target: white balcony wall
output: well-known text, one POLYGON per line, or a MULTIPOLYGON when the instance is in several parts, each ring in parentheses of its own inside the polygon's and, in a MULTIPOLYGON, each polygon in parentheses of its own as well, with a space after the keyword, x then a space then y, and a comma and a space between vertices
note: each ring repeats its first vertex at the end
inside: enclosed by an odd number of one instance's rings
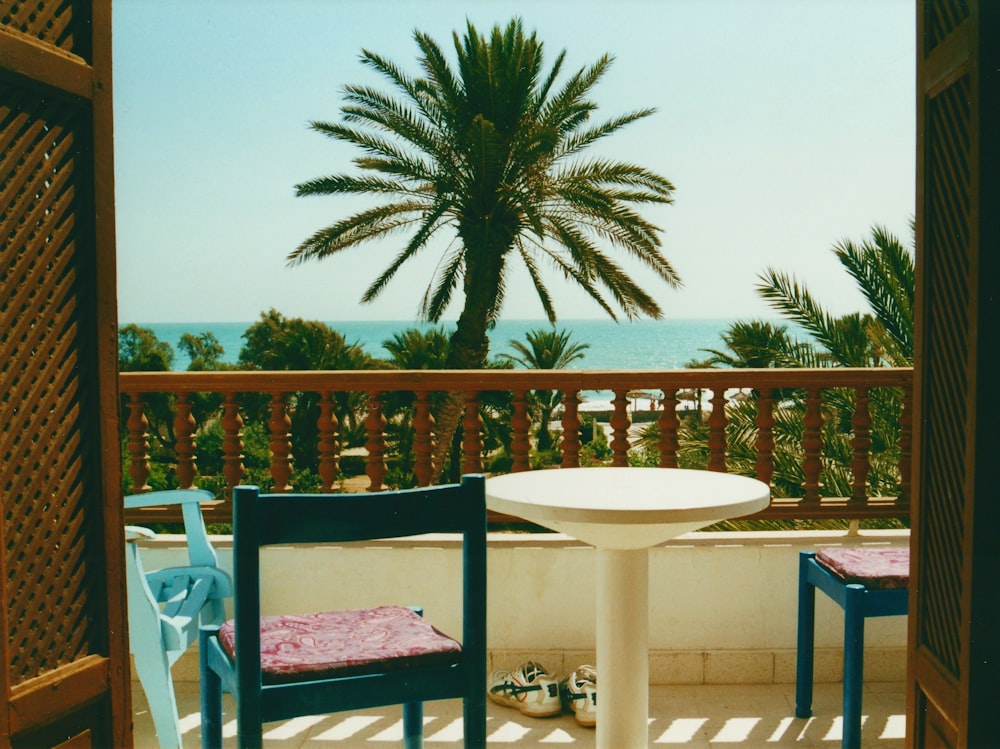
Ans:
MULTIPOLYGON (((794 683, 798 552, 826 545, 908 545, 909 537, 906 531, 869 531, 858 534, 819 532, 691 533, 650 550, 650 681, 657 684, 742 683, 794 683)), ((488 632, 491 666, 510 667, 529 657, 541 660, 551 671, 564 672, 595 658, 595 551, 561 534, 502 534, 490 535, 488 563, 489 609, 488 632)), ((426 616, 447 633, 461 633, 459 594, 460 544, 456 537, 434 536, 367 544, 277 547, 265 551, 264 614, 395 603, 424 606, 426 616)), ((906 617, 869 618, 866 628, 866 681, 895 681, 905 678, 906 617)), ((816 595, 816 681, 840 680, 843 612, 824 595, 816 595)), ((184 564, 183 537, 163 536, 142 546, 146 569, 184 564)), ((197 679, 197 655, 189 652, 175 668, 175 679, 197 679)), ((232 570, 231 537, 214 538, 222 566, 232 570)))

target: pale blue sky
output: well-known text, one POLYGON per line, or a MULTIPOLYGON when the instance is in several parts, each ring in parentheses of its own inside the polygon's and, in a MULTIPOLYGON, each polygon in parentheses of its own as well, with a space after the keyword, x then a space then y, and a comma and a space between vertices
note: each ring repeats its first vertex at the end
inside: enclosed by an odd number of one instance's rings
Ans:
MULTIPOLYGON (((288 0, 115 0, 114 9, 116 171, 119 313, 122 322, 251 321, 271 306, 288 315, 329 321, 355 319, 413 320, 438 255, 430 252, 396 279, 373 304, 359 306, 361 292, 398 252, 395 244, 365 246, 323 261, 288 269, 284 257, 308 235, 360 206, 347 198, 294 198, 294 183, 349 169, 355 151, 308 130, 308 120, 338 119, 343 85, 374 81, 357 60, 364 46, 416 72, 413 28, 428 32, 451 52, 451 31, 463 30, 467 16, 482 32, 517 15, 545 42, 548 62, 566 48, 568 69, 578 69, 609 51, 617 60, 595 93, 600 120, 650 105, 659 111, 600 145, 593 153, 641 163, 667 176, 676 186, 675 203, 647 213, 663 230, 664 252, 685 283, 677 292, 637 272, 671 318, 747 318, 774 315, 753 291, 759 273, 768 265, 794 274, 836 314, 860 309, 862 303, 829 248, 839 239, 863 240, 872 224, 882 223, 909 243, 915 181, 914 9, 912 0, 541 0, 530 2, 288 0)), ((602 317, 601 309, 552 275, 550 284, 561 319, 602 317)), ((540 318, 543 314, 526 275, 516 275, 508 289, 504 318, 540 318)))

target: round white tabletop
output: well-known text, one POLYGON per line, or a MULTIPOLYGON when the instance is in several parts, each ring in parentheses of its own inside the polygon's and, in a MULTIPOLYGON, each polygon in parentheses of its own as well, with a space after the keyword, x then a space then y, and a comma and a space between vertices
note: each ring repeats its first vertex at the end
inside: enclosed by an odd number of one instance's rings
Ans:
POLYGON ((770 500, 769 486, 755 479, 723 473, 697 470, 622 467, 618 468, 576 468, 533 471, 488 478, 485 485, 489 509, 518 517, 567 534, 597 547, 597 647, 598 689, 597 746, 601 749, 631 749, 648 746, 648 547, 724 519, 751 514, 765 508, 770 500))
POLYGON ((486 485, 487 502, 490 509, 520 518, 569 535, 600 548, 629 549, 646 548, 721 520, 754 513, 766 507, 770 497, 769 486, 755 479, 724 473, 700 470, 631 468, 577 468, 531 471, 488 478, 486 485))

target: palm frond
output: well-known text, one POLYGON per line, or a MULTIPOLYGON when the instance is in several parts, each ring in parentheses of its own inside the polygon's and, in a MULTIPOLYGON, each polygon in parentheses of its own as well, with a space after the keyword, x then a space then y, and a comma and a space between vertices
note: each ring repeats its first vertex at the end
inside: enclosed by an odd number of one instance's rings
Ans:
POLYGON ((436 281, 429 286, 422 299, 420 310, 422 318, 430 322, 439 322, 451 299, 452 293, 458 285, 464 263, 464 255, 460 248, 453 247, 445 257, 444 267, 437 274, 436 281))
POLYGON ((413 196, 418 194, 417 190, 403 182, 370 176, 331 175, 300 183, 295 186, 297 196, 331 195, 340 194, 383 194, 413 196))
POLYGON ((646 108, 638 110, 613 118, 593 127, 583 131, 574 131, 566 138, 562 142, 556 154, 556 158, 562 158, 579 152, 596 142, 613 134, 634 122, 652 115, 656 112, 656 108, 646 108))
POLYGON ((321 259, 346 248, 385 237, 394 232, 403 230, 419 221, 419 216, 407 216, 407 214, 421 214, 425 206, 423 203, 405 201, 397 203, 383 205, 356 214, 333 225, 317 231, 286 257, 290 266, 311 259, 321 259))
POLYGON ((533 257, 522 242, 518 242, 517 248, 531 279, 546 316, 550 323, 555 324, 556 320, 556 315, 549 292, 543 280, 533 257))
POLYGON ((429 179, 434 173, 432 167, 417 155, 400 148, 391 142, 377 135, 352 128, 339 124, 318 121, 311 123, 311 128, 332 138, 357 145, 369 154, 409 167, 408 174, 417 179, 429 179))
POLYGON ((449 208, 448 203, 441 203, 424 217, 422 223, 408 243, 386 270, 369 286, 362 297, 362 303, 368 303, 374 300, 381 292, 403 264, 424 247, 436 231, 441 228, 440 220, 447 212, 449 208))

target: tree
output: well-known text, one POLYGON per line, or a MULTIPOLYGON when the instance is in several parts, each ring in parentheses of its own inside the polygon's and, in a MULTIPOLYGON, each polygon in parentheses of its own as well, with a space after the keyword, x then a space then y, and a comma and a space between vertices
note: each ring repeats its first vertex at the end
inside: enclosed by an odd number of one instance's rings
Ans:
POLYGON ((243 335, 245 342, 239 354, 239 364, 244 368, 268 370, 338 370, 363 369, 370 365, 372 359, 358 344, 348 344, 343 336, 322 322, 305 320, 301 318, 287 318, 274 309, 261 313, 261 319, 247 328, 243 335))
POLYGON ((136 371, 169 371, 173 363, 174 353, 170 343, 159 340, 152 329, 133 324, 127 324, 119 328, 118 336, 119 352, 119 370, 123 372, 136 371))
MULTIPOLYGON (((385 480, 389 486, 403 487, 416 486, 417 480, 414 471, 415 454, 414 447, 416 432, 413 422, 416 411, 415 402, 417 397, 411 392, 395 392, 385 394, 384 411, 387 422, 385 433, 388 442, 386 455, 393 460, 385 480)), ((407 370, 428 369, 443 369, 447 359, 449 343, 446 333, 440 328, 427 329, 409 328, 382 342, 382 346, 390 355, 388 362, 389 367, 407 370)), ((438 405, 442 397, 440 393, 432 393, 431 398, 433 404, 438 405)))
MULTIPOLYGON (((275 370, 346 370, 372 368, 373 360, 359 345, 347 343, 343 335, 321 322, 285 317, 275 309, 261 313, 261 319, 247 328, 243 335, 245 342, 239 354, 239 365, 246 369, 275 370)), ((299 393, 289 394, 295 462, 297 468, 314 470, 318 464, 317 442, 318 434, 317 420, 320 412, 319 393, 299 393)), ((350 443, 363 439, 364 393, 336 393, 334 409, 339 422, 343 441, 350 443)), ((254 420, 266 423, 268 418, 268 405, 265 397, 249 394, 244 398, 244 407, 254 420)))
POLYGON ((868 303, 871 312, 857 313, 836 317, 827 312, 794 277, 769 268, 760 276, 757 292, 785 317, 798 324, 813 336, 835 365, 851 367, 891 366, 911 366, 913 362, 914 338, 915 270, 913 252, 883 227, 873 226, 870 238, 858 246, 848 239, 834 244, 833 251, 868 303))
MULTIPOLYGON (((361 175, 334 174, 297 185, 297 195, 376 195, 382 202, 315 232, 288 256, 291 264, 328 257, 343 250, 400 233, 410 234, 395 258, 367 289, 361 301, 375 300, 404 265, 444 233, 453 233, 422 299, 420 314, 426 320, 438 323, 458 289, 464 296, 446 366, 462 369, 483 367, 489 352, 488 332, 500 316, 513 259, 520 259, 527 270, 549 322, 556 323, 556 312, 540 269, 542 261, 579 286, 614 319, 616 307, 630 319, 644 314, 659 319, 663 312, 652 296, 631 279, 607 249, 632 257, 673 288, 681 281, 662 253, 658 228, 640 215, 636 206, 670 203, 673 186, 667 179, 635 164, 581 156, 588 147, 654 112, 645 108, 593 125, 589 119, 598 106, 588 97, 613 62, 607 54, 556 86, 566 55, 561 52, 548 72, 543 71, 542 43, 516 19, 485 37, 469 23, 464 36, 452 35, 458 67, 454 70, 437 44, 426 33, 414 32, 423 76, 414 78, 385 58, 365 49, 361 61, 393 84, 394 94, 366 86, 347 86, 342 123, 312 122, 315 131, 359 147, 364 153, 354 161, 361 175)), ((450 397, 436 418, 443 444, 459 422, 461 398, 450 397)))
POLYGON ((773 368, 818 366, 817 352, 811 345, 798 342, 791 337, 786 325, 776 325, 768 321, 737 321, 721 334, 727 350, 703 349, 711 355, 703 360, 690 362, 687 366, 693 368, 711 368, 719 365, 731 368, 773 368))
MULTIPOLYGON (((728 351, 709 350, 710 357, 696 366, 757 367, 854 367, 911 366, 913 361, 914 253, 883 227, 874 226, 870 237, 858 245, 847 239, 834 244, 833 251, 868 303, 869 310, 835 317, 795 277, 769 268, 762 274, 756 291, 784 317, 799 326, 812 337, 804 341, 793 338, 785 326, 764 322, 736 322, 722 335, 728 351)), ((834 388, 823 391, 823 453, 822 492, 828 496, 847 496, 851 493, 852 419, 855 406, 854 393, 850 389, 834 388)), ((870 393, 871 472, 868 477, 872 494, 890 496, 898 490, 898 435, 902 396, 896 389, 875 388, 870 393)), ((776 496, 795 496, 803 484, 802 452, 804 392, 790 388, 775 394, 779 407, 774 411, 775 469, 773 480, 776 496)), ((756 456, 753 446, 757 401, 753 398, 727 405, 727 463, 732 470, 753 475, 756 456)), ((707 462, 707 430, 695 419, 682 425, 680 461, 696 467, 707 462)))
POLYGON ((390 364, 400 369, 444 369, 447 363, 449 343, 448 338, 443 329, 435 328, 424 331, 417 328, 411 328, 394 334, 393 337, 382 342, 382 346, 390 355, 390 364))
MULTIPOLYGON (((172 346, 168 342, 160 340, 152 329, 134 324, 119 326, 118 337, 119 348, 118 355, 120 372, 148 371, 170 371, 175 357, 172 346)), ((174 443, 173 426, 173 406, 174 396, 166 393, 147 393, 142 396, 143 413, 148 424, 146 429, 153 454, 151 460, 158 463, 174 443)), ((128 396, 121 395, 120 423, 123 440, 128 436, 128 420, 131 412, 128 406, 128 396)))
MULTIPOLYGON (((583 359, 590 344, 571 342, 569 331, 552 329, 534 329, 526 333, 527 344, 518 340, 510 340, 510 346, 518 353, 514 354, 501 354, 500 357, 529 369, 561 369, 576 361, 583 359)), ((552 436, 548 428, 554 409, 562 402, 562 391, 536 390, 533 395, 533 403, 538 426, 536 434, 538 451, 550 450, 553 446, 552 436)))
POLYGON ((183 333, 179 341, 179 348, 189 357, 188 371, 214 371, 231 368, 221 361, 225 353, 223 347, 214 334, 206 331, 198 335, 183 333))

